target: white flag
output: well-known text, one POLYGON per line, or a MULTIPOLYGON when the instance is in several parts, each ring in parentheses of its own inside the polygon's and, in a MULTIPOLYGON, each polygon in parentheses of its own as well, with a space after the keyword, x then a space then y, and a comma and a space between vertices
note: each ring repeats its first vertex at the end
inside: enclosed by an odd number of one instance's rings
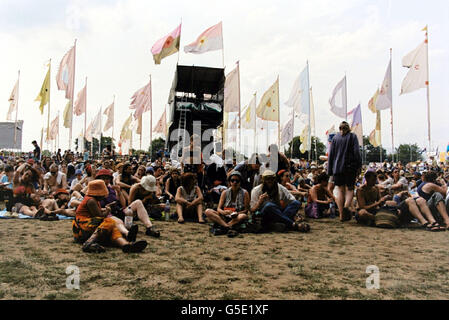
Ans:
POLYGON ((293 123, 294 119, 292 116, 291 118, 284 126, 282 130, 281 137, 281 146, 283 146, 289 143, 293 138, 293 123))
POLYGON ((184 47, 184 51, 187 53, 201 54, 202 53, 215 50, 219 50, 223 49, 223 41, 222 26, 222 22, 218 23, 218 24, 211 27, 206 30, 192 43, 184 47))
POLYGON ((346 75, 337 85, 334 90, 333 93, 332 97, 329 102, 331 106, 331 111, 336 115, 339 117, 346 119, 347 113, 347 100, 346 75))
POLYGON ((296 80, 293 87, 288 100, 285 104, 290 107, 293 108, 299 118, 304 124, 308 124, 309 120, 310 112, 310 105, 309 82, 309 69, 307 65, 296 80))
POLYGON ((224 88, 224 112, 239 112, 240 108, 240 99, 239 76, 239 64, 237 64, 236 68, 233 70, 226 76, 224 88))
POLYGON ((377 95, 376 108, 378 110, 383 110, 388 109, 392 107, 392 86, 391 79, 392 81, 391 66, 391 60, 390 60, 381 89, 378 96, 377 95))
POLYGON ((17 106, 17 96, 19 80, 18 79, 12 91, 9 99, 7 100, 10 102, 10 106, 8 111, 6 120, 12 120, 11 116, 14 111, 16 110, 17 106))
POLYGON ((403 58, 402 62, 403 66, 409 68, 409 71, 404 79, 402 83, 401 90, 401 95, 415 91, 421 88, 426 88, 429 82, 428 75, 428 47, 427 40, 418 46, 415 50, 411 52, 403 58))
POLYGON ((114 118, 114 101, 110 106, 106 108, 103 114, 107 116, 106 124, 105 125, 103 131, 107 131, 108 130, 113 126, 114 118))

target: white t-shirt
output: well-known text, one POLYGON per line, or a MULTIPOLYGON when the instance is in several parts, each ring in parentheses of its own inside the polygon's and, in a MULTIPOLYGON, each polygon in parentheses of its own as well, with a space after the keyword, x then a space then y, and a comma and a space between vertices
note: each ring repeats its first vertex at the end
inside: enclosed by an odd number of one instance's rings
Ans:
MULTIPOLYGON (((279 195, 279 199, 282 201, 286 202, 287 206, 291 202, 296 200, 294 196, 283 186, 279 184, 278 183, 279 195)), ((250 204, 253 208, 259 200, 260 196, 264 193, 262 192, 263 186, 263 184, 260 184, 252 190, 251 195, 251 200, 250 204)), ((261 208, 269 201, 265 201, 260 208, 261 208)))

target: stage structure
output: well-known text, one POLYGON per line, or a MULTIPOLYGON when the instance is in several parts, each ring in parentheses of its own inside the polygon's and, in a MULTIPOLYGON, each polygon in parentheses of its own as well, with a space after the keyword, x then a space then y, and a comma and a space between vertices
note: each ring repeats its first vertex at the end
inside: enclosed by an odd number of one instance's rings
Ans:
MULTIPOLYGON (((169 106, 168 119, 168 135, 166 145, 170 151, 178 143, 178 155, 181 156, 181 148, 189 143, 189 139, 193 133, 193 122, 201 122, 201 136, 207 129, 217 129, 223 122, 224 92, 224 86, 225 80, 224 69, 216 68, 177 65, 176 71, 168 101, 169 106), (183 136, 182 132, 188 132, 188 136, 183 136)), ((213 135, 209 141, 201 141, 202 148, 213 141, 213 135)))
POLYGON ((0 122, 0 149, 5 149, 22 150, 22 144, 23 120, 19 120, 16 122, 0 122))

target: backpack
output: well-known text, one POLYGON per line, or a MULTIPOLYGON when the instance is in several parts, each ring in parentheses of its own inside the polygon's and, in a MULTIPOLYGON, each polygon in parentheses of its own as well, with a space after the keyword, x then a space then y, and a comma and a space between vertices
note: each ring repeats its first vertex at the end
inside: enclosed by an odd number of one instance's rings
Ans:
POLYGON ((396 228, 400 226, 399 219, 397 213, 397 209, 394 208, 384 207, 380 209, 380 210, 375 216, 375 226, 379 228, 383 228, 390 229, 396 228))

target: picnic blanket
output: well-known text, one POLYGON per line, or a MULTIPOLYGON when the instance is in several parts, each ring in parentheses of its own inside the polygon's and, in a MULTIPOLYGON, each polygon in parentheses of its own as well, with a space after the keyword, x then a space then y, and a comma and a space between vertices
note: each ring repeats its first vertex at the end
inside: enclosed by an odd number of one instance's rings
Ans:
MULTIPOLYGON (((0 211, 0 219, 15 219, 12 217, 5 217, 6 212, 7 212, 5 208, 3 211, 0 211)), ((59 219, 60 220, 71 220, 75 219, 73 217, 69 217, 61 215, 57 215, 57 216, 59 219)), ((33 219, 32 217, 25 215, 19 213, 19 215, 18 219, 33 219)))

